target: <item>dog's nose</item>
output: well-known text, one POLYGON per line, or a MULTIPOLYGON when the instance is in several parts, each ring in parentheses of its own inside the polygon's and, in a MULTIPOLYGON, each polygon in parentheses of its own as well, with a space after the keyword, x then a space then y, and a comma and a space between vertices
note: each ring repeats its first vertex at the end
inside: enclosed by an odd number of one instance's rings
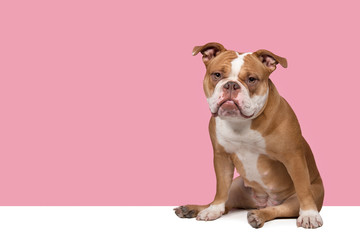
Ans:
POLYGON ((229 90, 236 90, 240 89, 240 85, 238 83, 234 82, 227 82, 223 87, 224 89, 229 90))

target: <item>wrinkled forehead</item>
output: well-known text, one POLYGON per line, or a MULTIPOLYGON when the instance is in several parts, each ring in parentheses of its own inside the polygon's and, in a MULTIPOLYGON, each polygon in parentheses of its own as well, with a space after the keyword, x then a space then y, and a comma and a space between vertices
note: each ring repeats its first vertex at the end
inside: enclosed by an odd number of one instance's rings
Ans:
POLYGON ((238 53, 234 51, 225 51, 216 57, 209 63, 208 67, 208 71, 212 72, 215 71, 221 71, 225 72, 230 70, 231 68, 231 63, 234 59, 238 58, 238 53))
POLYGON ((208 66, 208 71, 211 72, 217 71, 226 72, 230 72, 235 70, 243 72, 264 72, 266 70, 262 63, 251 53, 240 53, 233 51, 227 51, 222 53, 213 60, 208 66))

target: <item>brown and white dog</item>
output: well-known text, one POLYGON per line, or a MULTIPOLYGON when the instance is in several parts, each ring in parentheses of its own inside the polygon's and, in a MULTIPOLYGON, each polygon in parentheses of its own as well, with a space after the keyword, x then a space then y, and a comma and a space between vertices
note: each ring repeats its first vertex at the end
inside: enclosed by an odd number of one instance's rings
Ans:
POLYGON ((178 217, 185 218, 191 218, 196 217, 197 220, 215 220, 233 208, 252 209, 248 213, 247 218, 250 225, 255 228, 262 227, 266 221, 278 218, 298 217, 296 225, 306 228, 316 228, 322 226, 323 222, 319 212, 322 207, 324 195, 323 183, 318 171, 311 149, 303 136, 296 116, 286 100, 280 96, 269 76, 276 68, 278 62, 282 67, 287 68, 287 60, 266 50, 261 50, 251 53, 241 53, 225 49, 220 43, 209 43, 203 46, 196 46, 193 50, 193 55, 202 54, 202 59, 206 67, 206 73, 203 85, 212 116, 209 125, 209 130, 214 152, 214 165, 217 183, 215 199, 208 205, 185 205, 174 209, 178 217), (234 167, 241 176, 233 180, 234 167))

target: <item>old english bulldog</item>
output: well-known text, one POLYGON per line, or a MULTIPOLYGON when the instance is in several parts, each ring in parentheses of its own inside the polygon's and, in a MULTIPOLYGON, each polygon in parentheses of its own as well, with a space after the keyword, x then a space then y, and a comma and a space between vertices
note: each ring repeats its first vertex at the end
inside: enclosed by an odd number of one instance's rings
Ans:
POLYGON ((216 176, 216 193, 213 201, 206 205, 185 205, 174 209, 177 216, 184 218, 191 218, 196 217, 197 220, 215 220, 234 208, 249 209, 247 220, 252 227, 259 228, 266 222, 276 218, 297 218, 297 227, 316 228, 322 226, 323 222, 319 212, 322 207, 324 195, 323 183, 316 165, 313 154, 308 144, 302 135, 299 123, 294 112, 285 99, 281 97, 269 77, 279 63, 283 68, 287 68, 287 60, 267 50, 259 50, 255 52, 242 53, 225 49, 223 45, 213 42, 202 46, 196 46, 193 50, 193 55, 202 54, 202 59, 206 68, 206 72, 203 84, 204 90, 212 115, 209 125, 209 129, 214 155, 214 165, 216 176), (240 176, 233 180, 234 167, 240 176))

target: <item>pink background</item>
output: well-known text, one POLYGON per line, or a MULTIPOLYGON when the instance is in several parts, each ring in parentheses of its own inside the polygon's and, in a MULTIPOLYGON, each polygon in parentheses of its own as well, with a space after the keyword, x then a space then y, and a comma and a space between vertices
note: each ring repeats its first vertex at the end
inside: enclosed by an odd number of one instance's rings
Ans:
POLYGON ((264 48, 288 59, 289 69, 278 68, 271 77, 280 92, 292 105, 301 123, 304 135, 312 147, 326 188, 325 205, 360 205, 359 185, 360 175, 359 147, 360 123, 359 107, 360 93, 359 64, 360 44, 358 1, 245 1, 137 1, 6 1, 0 2, 0 205, 176 205, 190 203, 208 203, 214 198, 215 186, 211 145, 207 130, 210 114, 202 89, 202 81, 205 70, 200 56, 192 57, 192 47, 211 41, 221 42, 226 48, 241 51, 253 51, 264 48))

